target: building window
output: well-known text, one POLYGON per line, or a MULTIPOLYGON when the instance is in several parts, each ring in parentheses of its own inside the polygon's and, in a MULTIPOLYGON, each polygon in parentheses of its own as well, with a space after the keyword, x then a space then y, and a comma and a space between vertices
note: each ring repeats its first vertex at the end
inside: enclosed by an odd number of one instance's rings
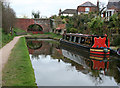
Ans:
POLYGON ((107 18, 109 16, 107 11, 107 18))
POLYGON ((85 13, 86 11, 88 13, 90 10, 90 8, 86 7, 85 9, 85 13))
POLYGON ((110 16, 112 16, 112 11, 110 11, 110 16))

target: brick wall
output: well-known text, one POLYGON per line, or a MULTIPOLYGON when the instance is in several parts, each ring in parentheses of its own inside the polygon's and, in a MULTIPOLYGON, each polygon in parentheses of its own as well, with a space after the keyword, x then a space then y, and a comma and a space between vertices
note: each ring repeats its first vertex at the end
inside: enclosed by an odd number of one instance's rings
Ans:
POLYGON ((21 19, 17 18, 16 21, 15 27, 26 31, 27 33, 27 29, 29 25, 34 24, 34 20, 32 19, 27 19, 19 18, 21 19))
MULTIPOLYGON (((77 10, 79 12, 85 12, 85 9, 86 7, 78 7, 77 10)), ((87 8, 90 8, 90 12, 94 12, 97 11, 97 7, 89 7, 87 8)))

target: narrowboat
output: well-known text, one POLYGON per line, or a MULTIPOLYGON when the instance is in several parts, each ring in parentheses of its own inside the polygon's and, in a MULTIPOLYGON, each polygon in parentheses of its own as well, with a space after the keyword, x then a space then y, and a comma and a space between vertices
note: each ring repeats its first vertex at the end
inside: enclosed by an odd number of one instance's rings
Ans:
POLYGON ((106 34, 102 36, 94 35, 81 34, 75 33, 77 34, 71 33, 65 33, 67 34, 63 34, 63 38, 61 40, 60 38, 60 43, 65 44, 67 44, 69 46, 74 47, 74 46, 78 48, 81 47, 83 47, 79 49, 82 49, 83 48, 88 50, 90 53, 92 58, 93 57, 101 57, 99 58, 107 57, 108 59, 110 52, 110 47, 109 49, 110 45, 110 42, 106 34))

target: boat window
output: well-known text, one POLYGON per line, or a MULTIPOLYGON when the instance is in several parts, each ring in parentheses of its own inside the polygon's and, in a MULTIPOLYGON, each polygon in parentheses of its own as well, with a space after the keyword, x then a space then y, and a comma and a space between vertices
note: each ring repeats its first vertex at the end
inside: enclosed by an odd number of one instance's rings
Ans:
POLYGON ((85 43, 85 38, 83 36, 81 39, 81 43, 85 43))
POLYGON ((72 37, 71 35, 69 41, 72 41, 72 37))
POLYGON ((74 42, 76 42, 76 35, 74 38, 74 42))
POLYGON ((85 42, 86 44, 90 44, 90 38, 87 37, 85 42))
POLYGON ((79 38, 80 37, 76 37, 76 41, 74 41, 78 43, 79 39, 79 38))
POLYGON ((79 37, 78 43, 81 43, 81 37, 79 37))
POLYGON ((69 41, 70 37, 71 36, 67 36, 66 39, 67 40, 69 41))
POLYGON ((72 41, 74 41, 74 36, 72 36, 72 41))

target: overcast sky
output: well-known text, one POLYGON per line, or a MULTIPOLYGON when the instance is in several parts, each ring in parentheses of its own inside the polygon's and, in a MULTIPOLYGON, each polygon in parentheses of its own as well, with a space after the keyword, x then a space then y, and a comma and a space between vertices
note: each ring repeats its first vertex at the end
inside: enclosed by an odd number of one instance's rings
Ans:
MULTIPOLYGON (((97 4, 97 0, 10 0, 11 6, 14 10, 16 13, 17 17, 23 17, 25 15, 29 17, 30 19, 31 17, 31 15, 32 11, 36 11, 35 12, 39 10, 40 11, 40 15, 44 17, 47 17, 45 16, 50 17, 52 15, 56 15, 54 14, 58 15, 59 11, 60 8, 62 11, 66 9, 77 9, 77 5, 78 6, 87 1, 89 1, 96 5, 97 4)), ((100 2, 107 4, 108 2, 108 0, 100 0, 100 2)))

